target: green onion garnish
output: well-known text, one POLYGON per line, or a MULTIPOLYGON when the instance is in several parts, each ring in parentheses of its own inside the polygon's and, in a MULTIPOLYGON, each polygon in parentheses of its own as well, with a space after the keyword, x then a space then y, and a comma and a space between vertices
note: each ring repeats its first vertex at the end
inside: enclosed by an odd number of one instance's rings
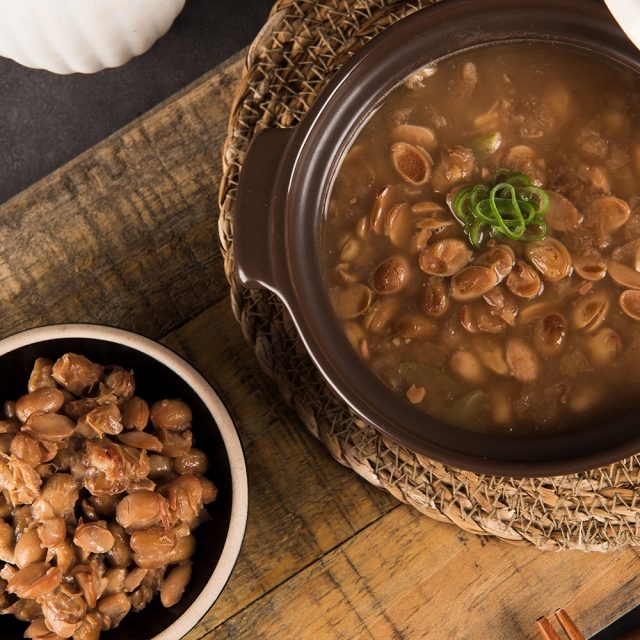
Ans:
POLYGON ((500 148, 502 141, 502 136, 500 132, 492 132, 494 133, 484 134, 473 139, 470 146, 476 154, 485 155, 495 153, 500 148))
POLYGON ((532 241, 544 238, 547 230, 544 216, 549 207, 549 198, 544 190, 534 185, 529 177, 524 174, 501 169, 494 174, 492 186, 481 184, 461 188, 451 202, 451 208, 454 215, 463 226, 465 232, 474 246, 480 247, 487 232, 493 236, 500 235, 515 240, 532 241))

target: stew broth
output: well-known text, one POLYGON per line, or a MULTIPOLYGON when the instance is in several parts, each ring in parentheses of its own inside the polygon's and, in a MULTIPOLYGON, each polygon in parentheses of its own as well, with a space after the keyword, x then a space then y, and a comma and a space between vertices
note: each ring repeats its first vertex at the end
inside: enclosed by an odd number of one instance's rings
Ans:
POLYGON ((353 141, 337 173, 327 208, 322 247, 327 291, 349 341, 383 383, 428 414, 449 423, 477 431, 522 434, 574 430, 637 408, 640 385, 640 220, 639 198, 640 152, 640 83, 628 69, 561 45, 539 44, 497 44, 456 55, 416 72, 390 92, 353 141), (549 199, 544 238, 533 241, 515 240, 486 226, 475 246, 450 208, 460 187, 482 183, 490 186, 498 170, 522 173, 545 191, 549 199))

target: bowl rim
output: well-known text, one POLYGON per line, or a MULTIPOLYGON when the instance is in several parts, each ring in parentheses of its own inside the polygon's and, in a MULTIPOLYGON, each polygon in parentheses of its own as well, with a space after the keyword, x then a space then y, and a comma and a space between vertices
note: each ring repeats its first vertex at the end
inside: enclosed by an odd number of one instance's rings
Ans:
POLYGON ((150 640, 174 640, 185 635, 201 620, 215 602, 227 583, 236 564, 243 542, 248 519, 249 498, 247 469, 242 444, 233 421, 224 403, 215 390, 199 372, 183 358, 171 349, 154 340, 132 331, 100 324, 84 323, 61 323, 41 326, 21 331, 0 340, 0 357, 25 346, 44 341, 71 338, 93 339, 123 345, 146 354, 172 370, 188 384, 200 398, 212 415, 218 427, 228 455, 233 490, 229 528, 221 555, 207 583, 194 601, 171 625, 150 640))

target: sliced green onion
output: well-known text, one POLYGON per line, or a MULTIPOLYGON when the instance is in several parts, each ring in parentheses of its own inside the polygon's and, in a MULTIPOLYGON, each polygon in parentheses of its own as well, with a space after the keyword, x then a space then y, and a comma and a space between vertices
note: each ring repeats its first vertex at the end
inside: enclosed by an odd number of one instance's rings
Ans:
POLYGON ((534 241, 545 237, 547 228, 544 218, 550 203, 547 193, 539 187, 535 186, 527 175, 500 168, 494 175, 491 187, 482 183, 461 188, 450 201, 453 214, 463 226, 465 232, 474 246, 480 246, 487 234, 504 236, 513 240, 534 241))
POLYGON ((500 148, 502 141, 502 136, 500 132, 489 133, 481 135, 475 138, 471 142, 471 147, 476 153, 483 154, 491 154, 496 152, 500 148))
POLYGON ((464 187, 459 190, 453 199, 451 206, 452 211, 461 224, 466 224, 470 214, 466 213, 469 209, 468 201, 469 201, 471 192, 474 187, 464 187))

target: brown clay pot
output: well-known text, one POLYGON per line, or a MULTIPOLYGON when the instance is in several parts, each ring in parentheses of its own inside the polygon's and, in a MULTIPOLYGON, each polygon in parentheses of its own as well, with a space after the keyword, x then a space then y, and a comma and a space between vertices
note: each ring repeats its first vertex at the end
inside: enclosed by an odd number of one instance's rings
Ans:
POLYGON ((597 427, 563 435, 524 438, 491 436, 467 431, 430 418, 387 389, 363 363, 347 341, 331 307, 323 284, 320 250, 320 225, 334 176, 343 155, 364 119, 388 91, 415 69, 455 52, 506 41, 541 41, 561 43, 605 56, 640 73, 640 55, 602 4, 585 0, 446 0, 407 17, 369 42, 332 78, 301 123, 291 129, 261 131, 253 138, 241 172, 236 203, 234 235, 235 255, 239 277, 245 286, 271 289, 283 299, 314 362, 335 391, 360 415, 379 431, 416 452, 458 468, 501 476, 525 477, 561 475, 606 465, 640 451, 640 411, 597 427))

